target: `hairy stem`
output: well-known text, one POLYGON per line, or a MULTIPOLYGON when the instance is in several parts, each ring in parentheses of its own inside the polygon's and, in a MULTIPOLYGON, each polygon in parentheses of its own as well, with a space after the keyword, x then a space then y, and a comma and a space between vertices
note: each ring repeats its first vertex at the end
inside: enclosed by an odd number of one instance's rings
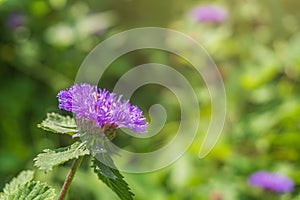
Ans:
POLYGON ((69 189, 71 183, 77 170, 81 163, 83 159, 83 156, 82 156, 80 157, 79 157, 74 161, 70 170, 65 180, 59 196, 58 200, 63 200, 65 197, 69 189))

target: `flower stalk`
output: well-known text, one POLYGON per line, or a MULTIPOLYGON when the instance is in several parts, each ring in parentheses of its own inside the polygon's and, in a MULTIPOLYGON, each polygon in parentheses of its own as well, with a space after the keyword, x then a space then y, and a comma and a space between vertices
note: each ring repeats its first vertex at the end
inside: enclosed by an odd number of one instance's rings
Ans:
POLYGON ((68 191, 72 181, 78 168, 80 165, 83 159, 83 156, 78 157, 75 161, 74 161, 70 170, 65 180, 59 196, 58 200, 64 200, 68 191))

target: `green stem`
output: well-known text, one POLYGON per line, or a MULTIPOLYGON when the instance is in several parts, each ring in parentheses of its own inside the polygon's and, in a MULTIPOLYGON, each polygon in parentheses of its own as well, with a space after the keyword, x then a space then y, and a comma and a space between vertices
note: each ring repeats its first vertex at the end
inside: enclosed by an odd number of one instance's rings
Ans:
POLYGON ((77 170, 81 163, 83 159, 83 156, 82 156, 80 157, 79 157, 74 161, 70 170, 67 176, 66 177, 65 181, 61 190, 58 200, 63 200, 65 197, 69 189, 71 183, 77 170))

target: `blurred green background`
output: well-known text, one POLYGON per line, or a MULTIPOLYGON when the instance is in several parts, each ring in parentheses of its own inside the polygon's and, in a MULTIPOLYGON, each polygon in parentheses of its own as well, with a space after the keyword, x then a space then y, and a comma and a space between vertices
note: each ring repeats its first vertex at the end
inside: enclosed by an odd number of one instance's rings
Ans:
MULTIPOLYGON (((58 91, 72 85, 80 65, 89 52, 99 43, 113 34, 135 27, 156 26, 178 30, 192 37, 204 47, 216 63, 223 77, 227 95, 227 117, 224 129, 220 139, 212 152, 202 160, 198 158, 199 149, 210 118, 210 100, 201 77, 195 77, 195 72, 191 66, 172 54, 153 50, 143 50, 126 54, 115 61, 106 72, 100 83, 100 87, 112 89, 119 77, 131 68, 144 63, 155 62, 166 64, 175 68, 187 77, 198 93, 201 115, 200 127, 198 136, 185 155, 172 165, 159 171, 145 174, 124 174, 137 199, 144 200, 152 199, 161 200, 210 199, 214 200, 257 199, 292 199, 300 193, 300 153, 300 22, 300 0, 268 0, 264 1, 252 0, 223 0, 209 2, 224 7, 228 12, 228 19, 222 23, 195 23, 187 13, 193 7, 206 2, 193 0, 180 1, 172 0, 121 0, 117 1, 103 0, 99 1, 91 0, 82 1, 76 0, 0 0, 0 133, 0 188, 23 169, 34 169, 33 158, 45 148, 55 148, 71 144, 73 139, 59 135, 50 134, 38 129, 36 125, 44 119, 47 112, 58 112, 56 95, 58 91), (278 171, 285 174, 295 181, 296 187, 292 193, 277 196, 248 185, 247 179, 250 174, 258 170, 278 171)), ((154 85, 149 85, 139 89, 130 101, 142 107, 148 119, 148 108, 155 103, 160 103, 165 106, 168 114, 168 120, 163 130, 151 140, 138 141, 133 148, 139 151, 148 151, 159 148, 168 142, 176 132, 180 117, 177 100, 167 89, 154 85)), ((88 167, 89 163, 85 160, 71 187, 69 199, 118 199, 105 185, 101 183, 88 167)), ((39 172, 36 178, 55 186, 58 193, 71 163, 67 163, 47 174, 39 172)))

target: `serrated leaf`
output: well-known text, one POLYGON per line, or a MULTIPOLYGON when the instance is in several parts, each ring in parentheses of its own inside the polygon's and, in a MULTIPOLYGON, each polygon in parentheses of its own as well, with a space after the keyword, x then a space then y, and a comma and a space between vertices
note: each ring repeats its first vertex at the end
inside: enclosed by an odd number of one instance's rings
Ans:
POLYGON ((8 194, 6 194, 0 197, 1 200, 47 200, 53 200, 55 197, 55 190, 48 186, 44 183, 42 183, 35 181, 30 181, 32 182, 28 182, 25 184, 20 186, 17 190, 12 193, 8 194))
POLYGON ((66 162, 72 159, 77 158, 80 156, 82 156, 90 154, 88 148, 87 150, 84 144, 83 146, 81 142, 76 142, 71 145, 66 147, 65 147, 53 150, 47 149, 42 152, 44 153, 38 154, 38 156, 34 159, 35 163, 33 164, 41 170, 43 170, 46 172, 50 171, 55 166, 57 166, 66 162))
POLYGON ((17 177, 13 178, 10 182, 6 184, 3 190, 4 194, 10 194, 14 192, 18 189, 18 187, 25 184, 33 179, 34 173, 33 171, 27 170, 20 172, 20 173, 17 177))
POLYGON ((68 116, 63 116, 59 114, 55 113, 48 113, 47 116, 48 117, 39 124, 38 123, 38 127, 47 131, 54 132, 54 133, 67 134, 72 136, 73 134, 78 132, 76 124, 74 119, 68 116))
MULTIPOLYGON (((102 181, 110 188, 119 196, 121 200, 133 200, 134 195, 131 191, 127 183, 128 182, 125 182, 124 178, 118 170, 110 167, 104 164, 96 159, 93 159, 93 163, 92 168, 93 166, 94 171, 98 176, 98 178, 102 181)), ((103 153, 104 159, 112 164, 113 162, 109 155, 103 153)))

